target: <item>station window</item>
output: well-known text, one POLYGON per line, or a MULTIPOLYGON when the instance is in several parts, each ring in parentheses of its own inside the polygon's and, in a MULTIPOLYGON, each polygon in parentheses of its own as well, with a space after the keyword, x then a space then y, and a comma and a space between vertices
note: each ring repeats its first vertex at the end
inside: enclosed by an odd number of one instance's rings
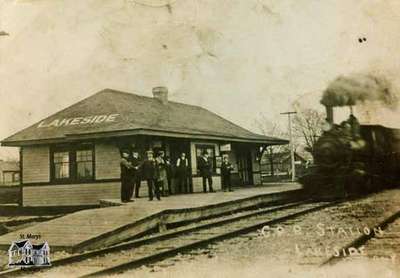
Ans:
MULTIPOLYGON (((211 161, 213 166, 213 170, 214 174, 216 172, 215 153, 215 146, 213 145, 205 145, 201 144, 203 145, 195 145, 196 149, 196 155, 197 159, 200 159, 204 151, 208 151, 206 152, 209 154, 209 158, 211 161)), ((196 170, 199 171, 199 169, 196 170)))
POLYGON ((53 182, 70 182, 89 181, 94 179, 94 157, 93 146, 86 146, 84 147, 74 148, 70 147, 58 148, 54 148, 52 151, 51 176, 53 182))
POLYGON ((54 170, 54 178, 57 179, 65 179, 70 178, 70 173, 69 168, 70 170, 70 159, 69 152, 54 152, 53 156, 54 170))
POLYGON ((89 179, 93 177, 93 154, 92 150, 78 150, 76 153, 77 174, 78 179, 89 179))

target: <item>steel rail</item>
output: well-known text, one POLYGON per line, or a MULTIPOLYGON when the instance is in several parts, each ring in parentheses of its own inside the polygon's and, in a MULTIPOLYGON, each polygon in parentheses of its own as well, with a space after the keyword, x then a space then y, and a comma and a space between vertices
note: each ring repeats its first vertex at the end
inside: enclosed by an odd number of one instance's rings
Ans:
MULTIPOLYGON (((253 212, 243 214, 239 216, 226 216, 226 215, 215 217, 216 221, 210 223, 198 225, 193 227, 180 227, 152 237, 142 239, 138 239, 118 244, 113 246, 74 255, 52 261, 52 267, 56 266, 57 267, 77 262, 97 256, 133 248, 163 240, 173 238, 183 234, 226 224, 241 220, 246 218, 264 214, 271 213, 284 209, 291 208, 305 203, 306 200, 282 205, 278 205, 271 208, 250 210, 253 212)), ((0 272, 0 277, 15 275, 23 273, 39 271, 43 271, 43 268, 19 268, 17 269, 11 269, 0 272)), ((213 219, 206 219, 203 221, 209 221, 213 219)))
MULTIPOLYGON (((202 247, 214 242, 223 240, 237 236, 241 234, 245 234, 259 229, 267 225, 273 225, 316 211, 320 210, 338 203, 339 202, 326 202, 322 205, 320 205, 310 208, 304 209, 298 212, 293 213, 267 221, 263 220, 234 230, 219 234, 215 236, 210 236, 204 239, 194 240, 190 243, 179 246, 169 250, 161 251, 136 259, 109 267, 102 270, 81 276, 82 277, 94 277, 108 275, 117 273, 131 269, 137 268, 147 264, 151 264, 176 255, 180 253, 202 247)), ((209 226, 212 224, 207 224, 204 226, 209 226)), ((298 204, 295 206, 299 206, 302 204, 298 204)))
MULTIPOLYGON (((363 233, 363 234, 351 242, 344 246, 339 249, 340 250, 347 250, 352 247, 354 248, 358 248, 364 245, 368 241, 376 236, 374 232, 372 232, 380 229, 385 230, 388 226, 389 225, 399 218, 400 218, 400 211, 398 211, 385 219, 381 222, 370 229, 371 232, 368 234, 363 233)), ((349 256, 345 256, 342 252, 337 256, 332 256, 330 257, 322 263, 320 265, 321 267, 327 265, 331 265, 336 263, 340 261, 344 258, 349 256)))

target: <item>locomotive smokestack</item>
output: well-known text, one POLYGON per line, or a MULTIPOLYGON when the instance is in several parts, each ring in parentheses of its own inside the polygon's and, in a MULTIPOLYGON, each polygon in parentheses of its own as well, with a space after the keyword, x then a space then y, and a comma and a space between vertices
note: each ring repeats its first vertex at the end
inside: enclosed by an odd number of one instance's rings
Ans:
POLYGON ((334 120, 333 115, 333 107, 331 106, 327 106, 326 104, 325 108, 326 106, 326 119, 328 123, 333 124, 334 120))

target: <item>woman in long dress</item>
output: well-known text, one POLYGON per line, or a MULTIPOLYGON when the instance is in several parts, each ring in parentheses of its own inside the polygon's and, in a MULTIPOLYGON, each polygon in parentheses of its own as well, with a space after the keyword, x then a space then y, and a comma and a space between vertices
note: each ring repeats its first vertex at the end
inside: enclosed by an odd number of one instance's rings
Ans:
POLYGON ((156 158, 156 175, 157 177, 156 186, 158 186, 164 197, 165 195, 165 189, 168 181, 167 177, 167 173, 166 164, 164 157, 165 154, 164 151, 159 151, 156 158))

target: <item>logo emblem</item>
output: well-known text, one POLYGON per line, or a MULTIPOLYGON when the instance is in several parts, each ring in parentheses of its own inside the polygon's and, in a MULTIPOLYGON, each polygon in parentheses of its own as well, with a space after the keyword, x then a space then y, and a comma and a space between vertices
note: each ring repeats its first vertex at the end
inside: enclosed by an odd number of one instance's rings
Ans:
POLYGON ((21 240, 19 241, 13 241, 8 251, 9 259, 9 267, 30 267, 34 266, 38 267, 43 266, 50 266, 50 248, 47 242, 40 244, 33 244, 28 240, 21 240))

